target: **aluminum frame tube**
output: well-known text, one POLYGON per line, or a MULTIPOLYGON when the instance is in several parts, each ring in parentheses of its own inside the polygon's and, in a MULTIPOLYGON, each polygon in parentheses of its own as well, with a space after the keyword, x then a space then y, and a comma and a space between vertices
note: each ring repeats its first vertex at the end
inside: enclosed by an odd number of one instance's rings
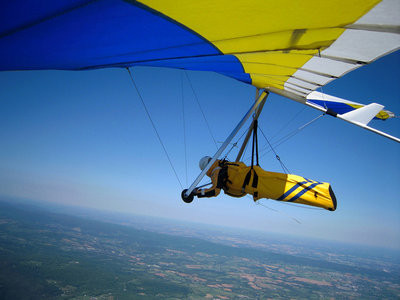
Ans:
MULTIPOLYGON (((254 117, 250 127, 248 131, 241 147, 235 160, 236 162, 240 161, 241 158, 243 154, 245 148, 248 142, 254 127, 254 121, 257 120, 258 120, 259 116, 260 115, 267 98, 267 97, 260 103, 260 104, 257 109, 254 117)), ((266 91, 268 97, 269 94, 268 91, 266 91)))
POLYGON ((185 197, 188 197, 196 187, 203 178, 214 163, 226 148, 238 132, 264 99, 269 95, 268 91, 263 91, 260 96, 254 104, 253 104, 249 110, 227 138, 221 147, 219 148, 210 161, 204 169, 195 180, 185 193, 185 197))

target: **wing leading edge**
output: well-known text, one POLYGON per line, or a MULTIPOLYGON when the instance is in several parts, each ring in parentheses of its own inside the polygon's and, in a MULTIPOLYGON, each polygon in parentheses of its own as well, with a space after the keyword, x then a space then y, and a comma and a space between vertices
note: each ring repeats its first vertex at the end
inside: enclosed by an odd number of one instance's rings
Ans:
MULTIPOLYGON (((400 0, 333 0, 329 1, 311 0, 298 1, 284 0, 219 1, 153 0, 101 0, 43 1, 39 3, 28 0, 2 1, 0 7, 2 18, 0 26, 0 70, 37 70, 41 69, 80 70, 113 67, 154 66, 194 70, 213 71, 290 98, 321 110, 328 108, 338 115, 344 115, 352 109, 360 109, 360 104, 347 101, 329 101, 316 98, 315 90, 359 67, 369 63, 400 48, 400 0)), ((389 119, 394 114, 381 109, 373 118, 389 119)))

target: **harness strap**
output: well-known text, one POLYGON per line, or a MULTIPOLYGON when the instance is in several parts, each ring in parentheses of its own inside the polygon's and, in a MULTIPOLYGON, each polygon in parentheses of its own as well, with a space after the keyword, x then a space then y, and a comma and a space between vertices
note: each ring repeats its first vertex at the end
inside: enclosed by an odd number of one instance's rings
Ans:
POLYGON ((226 183, 229 182, 230 182, 228 178, 228 173, 227 166, 223 166, 219 172, 218 176, 217 183, 216 187, 220 189, 226 187, 226 183))
POLYGON ((239 166, 239 164, 232 162, 230 162, 225 159, 221 160, 220 160, 218 164, 221 167, 230 166, 228 165, 235 166, 239 166))
POLYGON ((250 169, 248 173, 247 173, 244 181, 242 187, 243 192, 245 188, 248 184, 249 184, 251 176, 251 173, 253 169, 250 169))
POLYGON ((253 188, 257 188, 258 184, 258 178, 259 178, 255 170, 253 168, 254 174, 252 185, 253 188))
POLYGON ((253 168, 249 170, 249 171, 246 175, 245 179, 242 186, 242 190, 244 190, 247 185, 249 185, 251 177, 251 174, 254 173, 252 184, 253 189, 254 188, 257 188, 258 184, 258 181, 259 177, 254 169, 253 168))

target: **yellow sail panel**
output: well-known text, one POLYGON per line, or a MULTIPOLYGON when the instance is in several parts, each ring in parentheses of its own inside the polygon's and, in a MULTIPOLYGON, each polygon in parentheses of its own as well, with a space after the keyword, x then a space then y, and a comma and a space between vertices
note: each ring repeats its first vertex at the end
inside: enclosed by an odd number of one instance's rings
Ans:
MULTIPOLYGON (((272 77, 273 76, 280 76, 280 81, 279 88, 283 89, 283 83, 291 76, 314 55, 319 52, 315 50, 308 50, 298 51, 294 50, 289 52, 283 51, 277 51, 258 53, 249 53, 236 55, 242 64, 245 72, 251 75, 253 85, 262 88, 268 86, 272 86, 272 83, 262 86, 265 82, 266 76, 272 77), (261 79, 258 77, 265 75, 261 79)), ((275 83, 273 86, 278 87, 275 83)))
MULTIPOLYGON (((328 1, 312 0, 297 1, 287 0, 255 0, 249 1, 227 0, 213 1, 209 0, 201 1, 171 0, 144 0, 140 2, 153 9, 156 10, 192 30, 210 42, 224 54, 231 54, 236 56, 242 64, 246 73, 260 73, 263 67, 258 68, 253 64, 248 66, 244 55, 255 52, 276 51, 280 54, 283 49, 287 51, 294 50, 306 49, 318 51, 328 48, 344 31, 344 26, 354 23, 380 1, 376 0, 332 0, 328 1)), ((296 61, 292 66, 299 69, 312 57, 299 57, 295 55, 290 61, 296 61)), ((284 72, 282 68, 275 68, 276 73, 271 74, 271 68, 266 68, 266 75, 282 75, 284 72)), ((254 86, 260 86, 260 80, 250 75, 254 86)), ((261 55, 258 60, 251 62, 260 64, 267 63, 261 55)), ((297 69, 293 69, 284 75, 293 75, 297 69)), ((282 84, 279 89, 283 89, 282 84)))
POLYGON ((283 66, 266 64, 264 63, 252 63, 247 63, 247 62, 242 64, 246 73, 252 74, 252 73, 276 76, 276 75, 281 76, 290 76, 294 73, 296 69, 291 68, 283 66))
POLYGON ((260 88, 268 88, 272 87, 274 88, 283 89, 284 85, 284 84, 290 76, 275 76, 260 74, 252 74, 251 72, 250 76, 252 77, 252 84, 257 87, 260 88))
POLYGON ((248 53, 264 51, 272 51, 306 49, 316 50, 317 49, 324 49, 328 47, 343 33, 344 29, 340 28, 328 28, 326 29, 297 29, 278 32, 265 33, 251 36, 248 36, 212 41, 213 44, 225 54, 233 54, 248 53))
POLYGON ((253 0, 249 1, 227 0, 216 1, 212 0, 197 1, 177 0, 141 0, 142 3, 160 12, 186 26, 212 42, 228 39, 234 39, 246 36, 251 36, 268 33, 287 31, 291 31, 295 29, 309 29, 341 27, 353 23, 377 4, 380 0, 332 0, 328 1, 312 0, 295 1, 289 0, 253 0))
POLYGON ((236 57, 238 57, 242 63, 259 63, 261 62, 265 64, 284 66, 290 68, 298 68, 310 59, 313 55, 318 54, 318 50, 312 49, 314 50, 301 50, 279 51, 270 51, 240 54, 236 54, 236 57))

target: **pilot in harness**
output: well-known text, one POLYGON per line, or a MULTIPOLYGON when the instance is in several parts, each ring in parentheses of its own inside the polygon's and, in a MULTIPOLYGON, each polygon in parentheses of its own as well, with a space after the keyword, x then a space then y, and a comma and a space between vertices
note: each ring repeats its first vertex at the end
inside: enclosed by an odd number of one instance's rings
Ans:
MULTIPOLYGON (((194 196, 200 197, 213 197, 218 195, 222 189, 226 195, 237 197, 242 197, 248 194, 253 196, 254 201, 265 198, 308 205, 323 208, 331 211, 335 210, 337 205, 336 198, 329 183, 321 182, 308 179, 297 175, 265 171, 259 165, 258 157, 257 134, 257 120, 253 128, 253 140, 251 165, 248 166, 242 162, 230 162, 226 160, 216 160, 206 174, 211 178, 212 183, 212 187, 205 189, 195 188, 185 202, 191 202, 194 196), (254 151, 256 158, 256 164, 254 164, 254 151)), ((203 170, 211 160, 211 157, 207 156, 201 159, 199 163, 200 170, 203 170)))

